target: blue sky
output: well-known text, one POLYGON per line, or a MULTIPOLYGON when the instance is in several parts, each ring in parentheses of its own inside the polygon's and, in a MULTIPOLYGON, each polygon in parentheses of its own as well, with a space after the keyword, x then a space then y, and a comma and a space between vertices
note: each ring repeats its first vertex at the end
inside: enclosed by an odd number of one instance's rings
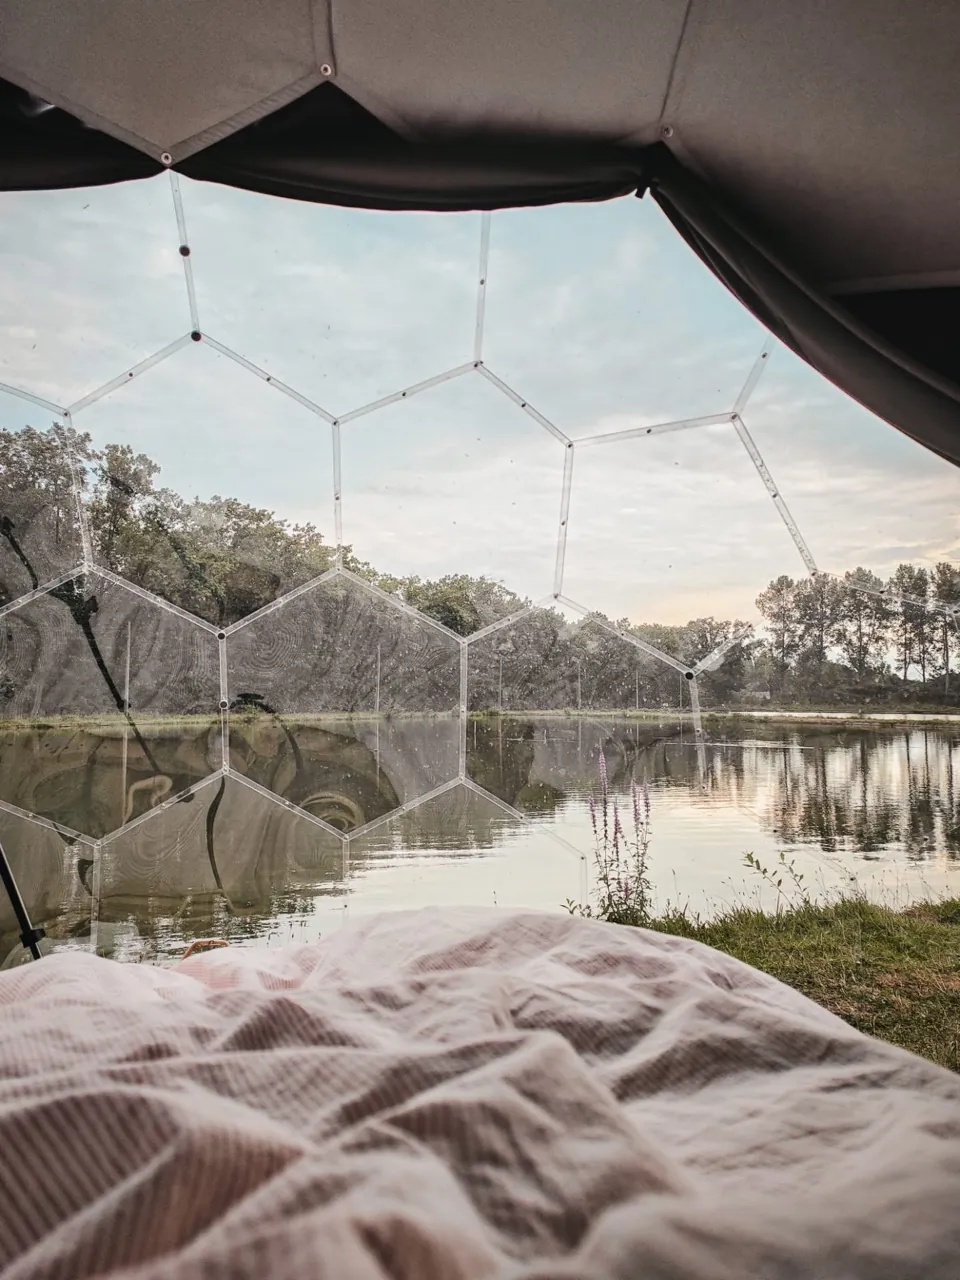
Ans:
MULTIPOLYGON (((764 333, 689 252, 650 201, 630 198, 606 204, 504 212, 491 219, 482 356, 486 365, 573 441, 730 409, 764 342, 764 333)), ((319 208, 181 180, 201 328, 336 416, 473 359, 481 227, 479 215, 390 215, 319 208)), ((447 572, 487 573, 536 598, 552 592, 564 461, 563 445, 474 371, 342 425, 343 536, 383 570, 434 577, 447 572)), ((757 593, 775 573, 801 574, 803 564, 731 426, 715 426, 576 447, 563 591, 586 607, 637 620, 680 621, 704 613, 750 618, 757 593)), ((158 179, 105 189, 0 195, 6 234, 0 247, 0 380, 66 406, 191 329, 170 180, 158 179)), ((821 568, 842 570, 860 563, 884 575, 900 560, 960 559, 960 474, 862 410, 787 353, 776 350, 745 412, 746 421, 821 568)), ((334 541, 331 428, 319 417, 204 344, 191 344, 75 416, 97 443, 125 440, 161 464, 160 482, 189 495, 229 494, 315 524, 334 541)), ((45 425, 45 413, 0 395, 3 426, 45 425)))

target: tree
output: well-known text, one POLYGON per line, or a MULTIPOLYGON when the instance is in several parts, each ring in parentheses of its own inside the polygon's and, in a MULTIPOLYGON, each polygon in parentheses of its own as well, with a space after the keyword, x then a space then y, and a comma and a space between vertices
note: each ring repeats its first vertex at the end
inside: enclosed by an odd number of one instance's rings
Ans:
POLYGON ((804 664, 818 681, 822 678, 824 665, 842 619, 844 603, 844 590, 834 578, 818 573, 798 583, 792 600, 799 631, 799 647, 803 654, 804 664))
POLYGON ((433 582, 422 582, 417 578, 411 578, 403 581, 402 591, 407 603, 447 626, 458 634, 466 635, 522 609, 525 601, 501 584, 486 577, 473 578, 464 574, 446 576, 433 582))
POLYGON ((869 672, 882 666, 889 639, 893 615, 891 607, 884 594, 884 582, 876 575, 859 567, 845 573, 843 583, 842 612, 834 634, 834 641, 848 664, 853 668, 858 682, 862 682, 869 672))
POLYGON ((91 437, 54 422, 48 429, 37 429, 29 425, 15 431, 0 429, 0 604, 39 586, 72 567, 82 559, 77 513, 78 493, 85 463, 91 456, 91 437))
POLYGON ((960 569, 947 562, 940 562, 935 565, 931 577, 932 597, 939 603, 950 607, 940 610, 939 627, 940 659, 939 663, 944 679, 944 697, 949 697, 951 666, 951 654, 957 638, 957 626, 954 608, 960 605, 960 569))
POLYGON ((795 603, 796 583, 786 575, 780 575, 757 598, 756 605, 766 623, 780 696, 784 695, 787 674, 799 651, 802 632, 795 603))
POLYGON ((901 562, 889 583, 889 589, 897 598, 894 611, 894 633, 896 640, 898 659, 903 681, 907 681, 910 667, 914 664, 920 668, 921 681, 925 683, 934 638, 931 614, 928 606, 929 578, 926 569, 901 562))
MULTIPOLYGON (((721 706, 729 703, 744 686, 747 650, 743 642, 732 645, 714 667, 703 670, 698 682, 701 699, 707 705, 721 706)), ((711 654, 736 634, 748 634, 748 625, 738 620, 728 621, 705 617, 692 620, 684 626, 681 654, 691 667, 711 654)))

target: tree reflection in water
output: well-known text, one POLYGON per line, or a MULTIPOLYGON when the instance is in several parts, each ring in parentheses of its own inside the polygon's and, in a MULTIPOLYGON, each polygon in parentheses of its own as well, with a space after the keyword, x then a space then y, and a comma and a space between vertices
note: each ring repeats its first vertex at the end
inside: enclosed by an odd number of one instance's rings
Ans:
MULTIPOLYGON (((525 815, 547 825, 584 802, 596 785, 598 751, 605 756, 612 791, 626 795, 634 778, 656 792, 682 792, 703 806, 703 824, 716 804, 750 810, 781 846, 808 844, 838 856, 900 855, 917 862, 939 855, 960 860, 960 818, 956 782, 960 734, 952 727, 877 726, 850 728, 795 723, 716 721, 708 730, 705 776, 700 775, 689 726, 672 719, 510 716, 472 719, 467 723, 466 776, 513 811, 498 807, 462 785, 417 805, 456 775, 459 725, 454 717, 306 721, 277 716, 235 717, 231 725, 231 776, 206 779, 223 762, 219 719, 170 722, 143 729, 144 745, 118 722, 11 726, 0 732, 0 800, 49 820, 44 828, 9 809, 0 810, 0 832, 30 911, 58 945, 88 945, 94 920, 101 950, 149 959, 199 936, 264 939, 324 906, 345 901, 350 884, 388 848, 465 857, 500 849, 525 815), (359 832, 346 855, 341 836, 359 832), (192 786, 190 799, 173 799, 192 786)), ((12 914, 6 901, 0 903, 0 963, 20 960, 12 914)), ((738 865, 743 849, 730 848, 731 867, 738 865)))

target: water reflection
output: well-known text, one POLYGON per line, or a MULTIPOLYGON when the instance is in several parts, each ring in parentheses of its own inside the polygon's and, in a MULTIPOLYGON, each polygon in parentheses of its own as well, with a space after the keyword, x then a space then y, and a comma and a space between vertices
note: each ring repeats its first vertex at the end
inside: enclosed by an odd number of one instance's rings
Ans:
MULTIPOLYGON (((694 884, 706 876, 705 852, 732 871, 747 847, 808 849, 852 868, 860 859, 960 865, 960 807, 956 784, 960 732, 954 726, 841 728, 795 723, 717 721, 710 727, 702 774, 688 723, 675 719, 510 716, 472 719, 466 723, 465 783, 457 784, 461 726, 455 717, 300 719, 264 715, 233 717, 230 728, 231 775, 210 777, 225 759, 220 718, 159 722, 134 739, 123 724, 103 721, 7 727, 0 735, 2 801, 48 819, 44 828, 10 808, 0 810, 0 833, 29 909, 57 946, 90 945, 127 959, 156 958, 199 936, 224 936, 236 941, 315 936, 363 899, 364 883, 389 868, 376 903, 404 906, 415 900, 412 869, 456 863, 461 868, 444 893, 493 900, 550 908, 568 896, 572 861, 560 859, 548 833, 561 833, 590 853, 585 801, 595 789, 601 751, 613 791, 625 795, 634 780, 651 788, 654 806, 654 874, 664 867, 694 884), (484 883, 468 870, 478 859, 490 862, 484 883), (683 830, 670 823, 682 806, 683 830)), ((0 964, 19 961, 15 924, 8 904, 0 900, 0 964)))

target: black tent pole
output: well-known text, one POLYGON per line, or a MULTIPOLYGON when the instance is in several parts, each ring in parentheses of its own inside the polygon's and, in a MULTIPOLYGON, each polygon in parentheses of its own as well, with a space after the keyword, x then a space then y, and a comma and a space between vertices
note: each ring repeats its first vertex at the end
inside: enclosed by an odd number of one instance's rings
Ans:
POLYGON ((29 950, 33 959, 38 960, 43 958, 38 943, 45 935, 44 929, 32 926, 31 922, 3 848, 0 842, 0 877, 10 901, 20 929, 20 940, 23 946, 29 950))

